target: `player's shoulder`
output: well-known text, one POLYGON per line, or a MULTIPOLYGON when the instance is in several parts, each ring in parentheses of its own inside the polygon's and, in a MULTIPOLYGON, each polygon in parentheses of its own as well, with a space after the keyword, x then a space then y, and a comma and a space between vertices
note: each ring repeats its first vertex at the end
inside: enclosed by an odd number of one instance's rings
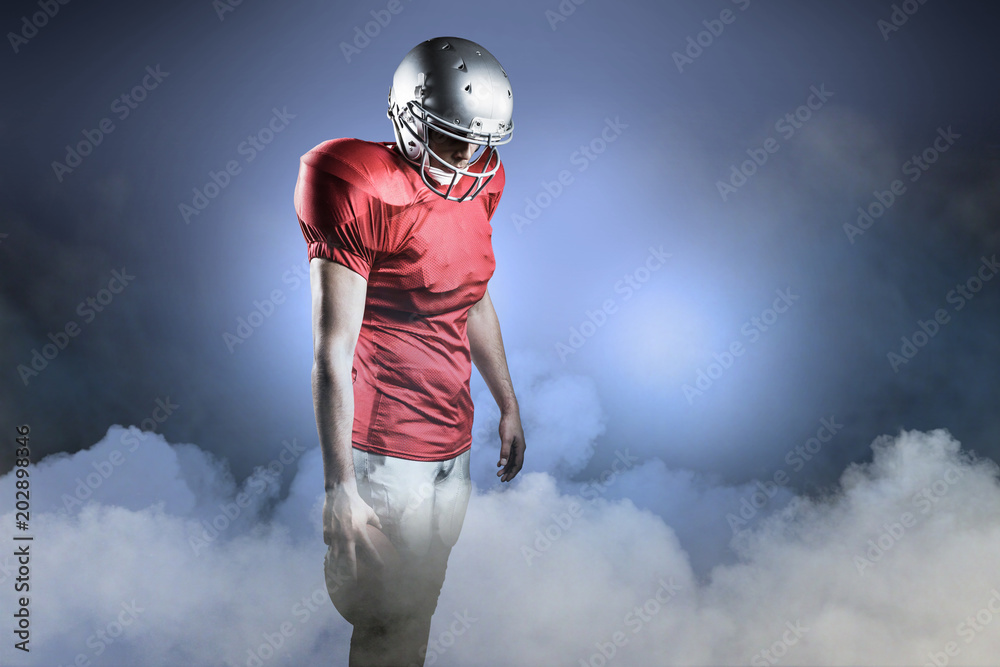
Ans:
POLYGON ((397 161, 387 146, 382 143, 353 138, 338 138, 325 141, 319 144, 302 156, 302 162, 321 168, 326 167, 336 168, 342 166, 351 167, 363 174, 381 171, 392 170, 398 167, 397 161))
POLYGON ((389 144, 353 138, 339 138, 325 141, 319 144, 302 156, 301 160, 303 164, 335 175, 346 180, 359 184, 362 180, 378 190, 400 185, 396 181, 405 181, 405 174, 401 156, 392 151, 389 144))

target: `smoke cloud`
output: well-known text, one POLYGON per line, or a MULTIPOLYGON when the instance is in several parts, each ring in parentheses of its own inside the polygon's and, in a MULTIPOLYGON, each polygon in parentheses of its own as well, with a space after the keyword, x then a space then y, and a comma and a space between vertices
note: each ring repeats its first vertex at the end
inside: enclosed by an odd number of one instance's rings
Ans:
MULTIPOLYGON (((1000 549, 1000 490, 997 464, 974 456, 945 430, 904 432, 874 440, 872 462, 849 466, 828 493, 811 498, 765 483, 736 486, 636 456, 622 442, 605 474, 583 482, 573 478, 587 463, 605 426, 591 380, 543 369, 518 375, 531 464, 512 486, 503 488, 488 477, 495 464, 495 418, 480 395, 476 432, 476 486, 462 534, 453 552, 432 630, 427 664, 450 665, 884 664, 992 664, 1000 651, 1000 578, 994 560, 1000 549), (756 515, 738 522, 745 497, 754 505, 771 493, 756 515)), ((320 521, 322 465, 317 446, 291 441, 241 483, 234 479, 226 462, 191 444, 169 444, 161 435, 113 425, 100 442, 75 454, 50 456, 30 467, 32 498, 30 562, 31 653, 14 650, 8 636, 0 651, 4 665, 345 665, 351 628, 332 607, 323 582, 320 521), (296 473, 286 490, 279 483, 286 468, 296 473)), ((17 561, 7 547, 0 559, 0 588, 4 610, 16 608, 17 561)), ((0 518, 0 539, 11 546, 15 515, 0 518)), ((14 474, 0 478, 0 497, 14 498, 14 474)))

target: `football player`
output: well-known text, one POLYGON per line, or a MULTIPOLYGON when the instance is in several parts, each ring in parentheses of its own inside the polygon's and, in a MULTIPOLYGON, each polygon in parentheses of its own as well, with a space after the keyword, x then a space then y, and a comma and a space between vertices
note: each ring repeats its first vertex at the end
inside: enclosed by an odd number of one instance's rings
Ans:
POLYGON ((353 626, 349 665, 423 665, 428 646, 430 624, 444 578, 448 556, 460 533, 471 491, 469 461, 473 407, 470 392, 471 364, 476 365, 501 410, 498 479, 509 483, 522 468, 525 445, 519 410, 509 375, 499 323, 486 286, 495 269, 490 222, 504 189, 504 170, 496 148, 512 136, 512 92, 507 73, 493 55, 473 41, 442 36, 422 43, 407 54, 393 75, 387 114, 394 128, 395 142, 336 139, 322 143, 302 156, 294 203, 310 259, 314 353, 312 376, 315 413, 324 466, 326 495, 323 518, 326 581, 334 604, 353 626))

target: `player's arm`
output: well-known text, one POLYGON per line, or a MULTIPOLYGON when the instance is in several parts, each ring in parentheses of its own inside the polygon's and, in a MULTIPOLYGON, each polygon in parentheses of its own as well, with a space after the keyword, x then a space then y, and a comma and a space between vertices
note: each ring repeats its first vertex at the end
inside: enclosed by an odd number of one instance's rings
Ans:
POLYGON ((353 463, 352 440, 354 405, 352 374, 353 360, 364 312, 367 282, 362 276, 341 264, 320 258, 313 258, 310 263, 314 357, 312 376, 315 415, 323 462, 326 497, 323 518, 325 542, 332 546, 334 559, 344 552, 352 576, 356 576, 355 544, 361 542, 375 555, 375 550, 368 536, 366 523, 381 527, 378 518, 358 493, 353 463))
POLYGON ((513 479, 522 467, 525 448, 524 434, 519 415, 519 408, 510 377, 502 339, 499 321, 487 290, 481 300, 469 309, 467 317, 467 332, 472 360, 482 376, 501 410, 500 428, 501 448, 498 476, 505 482, 513 479))

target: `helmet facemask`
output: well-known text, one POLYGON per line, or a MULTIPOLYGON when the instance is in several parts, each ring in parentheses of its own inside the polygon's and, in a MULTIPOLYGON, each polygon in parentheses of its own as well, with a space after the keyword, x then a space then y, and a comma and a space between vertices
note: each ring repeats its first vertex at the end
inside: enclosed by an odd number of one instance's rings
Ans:
POLYGON ((510 118, 511 94, 505 71, 485 49, 471 42, 457 38, 436 38, 416 47, 407 57, 397 71, 389 94, 387 115, 392 121, 397 144, 403 156, 417 167, 424 184, 435 193, 451 201, 466 201, 475 197, 485 188, 499 170, 500 162, 497 147, 511 140, 513 124, 510 118), (465 168, 454 166, 430 147, 430 130, 452 139, 479 146, 465 168), (472 179, 472 184, 459 195, 456 187, 463 176, 472 179), (445 118, 430 107, 449 109, 448 113, 465 118, 445 118), (439 184, 434 181, 432 170, 444 171, 446 181, 439 184), (440 166, 430 164, 432 157, 440 166))
POLYGON ((397 143, 404 157, 419 167, 419 172, 425 185, 437 194, 452 201, 464 201, 474 198, 487 186, 499 169, 499 156, 496 146, 509 140, 497 142, 490 135, 476 135, 446 127, 443 123, 435 122, 432 115, 418 105, 415 101, 411 101, 406 109, 390 108, 389 116, 393 122, 397 143), (466 167, 456 167, 432 149, 429 135, 431 129, 446 137, 479 146, 466 167), (437 168, 450 175, 450 181, 438 184, 430 172, 432 157, 440 164, 437 168), (471 185, 460 196, 455 189, 463 176, 473 179, 471 185))

